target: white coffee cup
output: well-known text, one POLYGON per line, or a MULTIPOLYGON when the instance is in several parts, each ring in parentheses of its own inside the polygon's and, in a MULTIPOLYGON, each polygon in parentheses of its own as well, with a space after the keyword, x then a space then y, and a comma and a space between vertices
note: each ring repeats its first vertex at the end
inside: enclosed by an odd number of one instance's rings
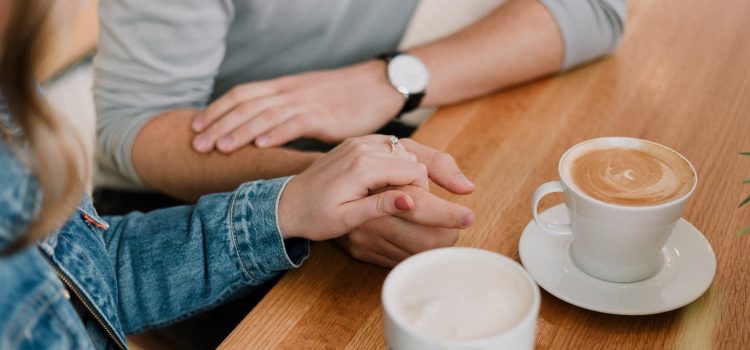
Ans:
POLYGON ((627 283, 646 279, 658 271, 663 264, 661 250, 671 234, 697 183, 697 174, 694 168, 686 158, 665 146, 644 140, 622 137, 605 137, 586 141, 572 147, 561 157, 558 168, 561 180, 546 183, 537 188, 532 199, 533 216, 536 223, 541 229, 552 234, 573 235, 570 251, 572 260, 582 270, 592 276, 606 281, 627 283), (609 148, 632 149, 638 150, 648 148, 663 153, 665 157, 677 157, 685 162, 693 176, 689 191, 678 197, 659 204, 634 206, 607 202, 594 198, 579 188, 573 181, 571 173, 572 162, 587 152, 609 148), (539 200, 546 195, 555 192, 562 192, 571 224, 548 223, 542 222, 538 213, 539 200))
POLYGON ((540 306, 540 290, 520 264, 500 254, 476 248, 452 247, 432 250, 415 255, 398 264, 386 278, 382 292, 386 338, 389 348, 399 350, 422 349, 534 349, 536 325, 540 306))

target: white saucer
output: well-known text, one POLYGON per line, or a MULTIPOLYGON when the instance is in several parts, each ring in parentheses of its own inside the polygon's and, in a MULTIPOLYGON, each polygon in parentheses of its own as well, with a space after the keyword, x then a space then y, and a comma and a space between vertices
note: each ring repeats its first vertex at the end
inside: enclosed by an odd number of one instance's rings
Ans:
MULTIPOLYGON (((524 266, 536 282, 549 293, 571 304, 590 310, 606 313, 624 315, 643 315, 661 313, 679 308, 695 300, 705 292, 712 282, 716 269, 716 259, 710 244, 698 230, 684 219, 680 219, 662 251, 664 260, 662 269, 650 278, 632 283, 616 283, 604 281, 590 276, 579 269, 573 262, 569 254, 569 247, 573 237, 569 235, 555 235, 547 233, 538 228, 533 220, 524 229, 519 245, 520 257, 524 266)), ((543 221, 553 223, 562 223, 569 222, 565 205, 561 204, 547 210, 540 215, 543 221)))

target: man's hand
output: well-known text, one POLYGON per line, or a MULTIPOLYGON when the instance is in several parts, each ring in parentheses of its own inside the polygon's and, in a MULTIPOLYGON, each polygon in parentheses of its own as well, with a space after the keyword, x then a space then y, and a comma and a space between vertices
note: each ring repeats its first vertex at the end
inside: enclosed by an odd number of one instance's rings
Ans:
POLYGON ((459 230, 470 226, 474 220, 474 215, 469 209, 457 204, 443 200, 416 186, 399 186, 392 189, 409 195, 414 201, 414 205, 411 210, 379 218, 365 223, 347 235, 337 238, 336 242, 354 258, 385 267, 393 267, 399 262, 414 254, 431 249, 451 246, 457 241, 459 230))
MULTIPOLYGON (((351 255, 360 260, 390 268, 411 255, 430 249, 452 246, 458 238, 458 230, 470 226, 474 220, 473 213, 463 206, 438 198, 422 188, 414 186, 399 186, 392 189, 407 193, 414 200, 415 206, 408 211, 391 216, 382 217, 365 223, 347 235, 337 238, 335 242, 351 255)), ((420 144, 409 139, 400 139, 401 143, 407 151, 417 156, 418 160, 427 166, 429 177, 439 185, 454 193, 465 194, 473 192, 474 186, 462 173, 451 156, 445 153, 420 144)))
POLYGON ((301 137, 308 137, 331 143, 338 142, 346 138, 370 133, 385 125, 403 106, 403 97, 392 88, 387 81, 385 63, 378 60, 372 60, 363 63, 338 69, 306 73, 270 80, 239 85, 212 103, 193 120, 192 128, 197 134, 192 143, 194 150, 204 153, 216 148, 221 152, 230 153, 252 142, 259 147, 269 147, 278 146, 301 137))
POLYGON ((455 194, 469 194, 474 191, 475 185, 465 176, 456 163, 453 157, 447 153, 423 145, 407 138, 402 138, 399 143, 409 152, 416 155, 418 161, 426 165, 428 172, 429 178, 442 187, 455 194))

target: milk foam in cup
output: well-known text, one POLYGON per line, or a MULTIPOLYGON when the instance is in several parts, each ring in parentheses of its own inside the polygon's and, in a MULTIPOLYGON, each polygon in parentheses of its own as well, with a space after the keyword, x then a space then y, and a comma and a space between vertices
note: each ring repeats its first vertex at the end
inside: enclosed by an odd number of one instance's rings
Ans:
POLYGON ((422 349, 433 348, 456 349, 530 349, 534 347, 536 320, 539 310, 540 297, 538 287, 520 265, 511 259, 489 251, 472 248, 443 248, 415 255, 398 265, 389 275, 384 285, 382 297, 386 320, 386 336, 390 349, 422 349))

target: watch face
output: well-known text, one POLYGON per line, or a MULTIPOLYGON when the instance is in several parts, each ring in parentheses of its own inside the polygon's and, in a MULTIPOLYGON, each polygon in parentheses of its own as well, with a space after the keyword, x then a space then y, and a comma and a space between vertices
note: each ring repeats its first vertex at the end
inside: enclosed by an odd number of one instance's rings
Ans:
POLYGON ((406 54, 402 54, 392 58, 388 65, 388 77, 391 83, 397 90, 411 94, 423 92, 426 88, 429 80, 429 72, 424 64, 417 58, 411 55, 406 54))

